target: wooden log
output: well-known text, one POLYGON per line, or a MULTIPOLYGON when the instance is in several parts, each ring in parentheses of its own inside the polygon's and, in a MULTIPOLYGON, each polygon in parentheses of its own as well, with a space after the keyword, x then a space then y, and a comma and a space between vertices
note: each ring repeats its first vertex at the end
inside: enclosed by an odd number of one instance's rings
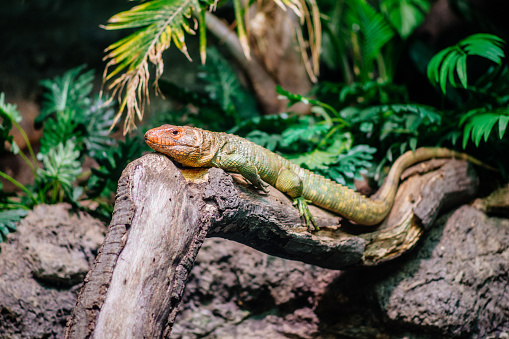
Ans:
POLYGON ((352 225, 333 214, 312 206, 311 210, 321 230, 312 234, 308 232, 292 202, 282 193, 272 188, 269 194, 262 195, 247 185, 239 175, 230 175, 219 169, 182 169, 164 155, 153 153, 136 160, 126 168, 120 180, 113 217, 104 243, 79 295, 77 304, 67 324, 66 338, 109 338, 168 337, 180 303, 186 279, 205 236, 218 236, 234 240, 273 255, 335 269, 369 266, 397 257, 415 245, 424 230, 431 225, 444 204, 458 203, 472 198, 478 179, 469 164, 461 161, 442 161, 439 169, 422 175, 416 172, 402 184, 397 196, 397 201, 388 219, 377 228, 352 225), (361 234, 359 230, 371 232, 361 234))

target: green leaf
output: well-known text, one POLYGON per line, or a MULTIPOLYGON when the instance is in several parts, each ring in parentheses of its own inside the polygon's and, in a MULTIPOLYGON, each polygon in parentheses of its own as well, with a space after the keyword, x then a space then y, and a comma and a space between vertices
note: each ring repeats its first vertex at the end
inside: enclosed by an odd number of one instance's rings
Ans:
POLYGON ((376 151, 376 149, 367 145, 357 145, 340 154, 334 163, 330 165, 328 169, 326 170, 319 171, 319 173, 334 180, 339 183, 354 188, 354 180, 358 180, 360 181, 364 180, 362 174, 367 172, 367 169, 373 166, 372 159, 373 161, 373 155, 376 151))
POLYGON ((435 55, 430 61, 428 65, 427 72, 428 77, 432 85, 436 85, 440 80, 439 74, 441 66, 443 60, 449 52, 449 51, 448 47, 435 55))
POLYGON ((473 110, 467 113, 467 117, 460 122, 465 125, 463 132, 463 148, 465 148, 470 138, 473 142, 477 148, 482 140, 486 142, 491 134, 494 127, 498 125, 498 135, 501 140, 506 132, 507 125, 509 121, 509 110, 506 108, 502 108, 488 112, 480 110, 473 110))
POLYGON ((114 102, 106 100, 96 97, 89 108, 84 112, 85 118, 85 132, 83 136, 83 142, 86 148, 88 155, 94 158, 102 157, 103 153, 116 145, 116 140, 111 137, 110 132, 110 127, 114 120, 115 115, 114 102))
POLYGON ((17 145, 15 145, 13 137, 10 133, 13 126, 13 121, 19 123, 22 119, 21 115, 17 109, 16 105, 7 103, 5 101, 5 95, 2 91, 0 94, 0 151, 5 149, 6 142, 12 145, 12 151, 16 154, 16 150, 17 145))
POLYGON ((501 64, 501 59, 505 57, 503 49, 505 42, 504 40, 494 35, 481 33, 473 35, 459 42, 458 45, 466 51, 468 55, 477 55, 488 59, 492 61, 497 64, 501 64))
POLYGON ((228 61, 218 52, 216 48, 208 48, 208 54, 207 63, 202 67, 202 71, 197 76, 206 83, 205 90, 210 98, 214 101, 218 103, 227 116, 232 117, 237 125, 243 119, 252 117, 258 115, 256 108, 256 102, 254 98, 241 83, 236 71, 228 61))
MULTIPOLYGON (((409 139, 409 145, 411 150, 414 151, 417 149, 417 145, 418 139, 414 137, 413 137, 409 139)), ((400 152, 403 153, 403 152, 404 151, 400 152)))
POLYGON ((498 125, 499 131, 499 138, 502 139, 505 133, 507 126, 509 122, 509 116, 500 116, 499 119, 499 127, 498 125))
POLYGON ((134 128, 134 120, 136 115, 141 119, 143 115, 145 104, 148 99, 149 62, 155 65, 155 82, 162 76, 163 67, 162 53, 170 47, 171 42, 190 59, 185 42, 185 33, 194 34, 189 24, 189 19, 193 10, 199 12, 201 8, 198 0, 154 0, 142 3, 124 12, 119 13, 112 17, 104 28, 108 30, 130 29, 137 28, 133 33, 108 47, 108 53, 105 58, 109 60, 107 68, 114 67, 112 71, 107 72, 104 81, 109 80, 121 72, 125 72, 110 84, 108 88, 115 94, 124 94, 120 105, 120 109, 115 121, 119 119, 123 111, 127 108, 127 116, 125 122, 125 133, 134 128))
POLYGON ((78 176, 82 171, 81 164, 78 160, 80 156, 80 151, 76 149, 76 145, 72 140, 68 140, 64 143, 60 143, 54 147, 48 150, 48 152, 39 156, 43 163, 43 168, 38 169, 36 181, 40 191, 44 194, 46 193, 45 187, 51 187, 53 191, 49 201, 51 203, 55 203, 61 200, 63 194, 71 199, 73 192, 72 186, 78 176))
POLYGON ((62 113, 65 109, 73 110, 77 110, 84 106, 89 105, 89 96, 93 87, 94 71, 92 70, 82 73, 87 65, 81 65, 64 73, 62 76, 58 76, 52 79, 47 79, 40 82, 41 86, 46 89, 43 95, 43 102, 40 115, 36 119, 36 123, 42 123, 50 115, 56 113, 62 113))
POLYGON ((360 51, 360 55, 355 56, 355 59, 361 62, 360 69, 363 80, 369 80, 369 75, 373 70, 374 66, 373 62, 381 52, 381 49, 394 37, 394 31, 382 14, 378 12, 365 1, 353 0, 346 1, 349 9, 345 15, 345 19, 346 23, 350 29, 351 33, 356 35, 360 51))
POLYGON ((257 130, 255 130, 247 134, 245 138, 271 151, 274 151, 278 145, 282 144, 284 141, 283 137, 279 134, 269 134, 265 132, 257 130))
POLYGON ((425 0, 385 0, 380 2, 380 5, 382 12, 388 19, 392 25, 403 39, 407 39, 414 30, 421 25, 430 8, 430 3, 425 0))
POLYGON ((292 126, 285 130, 282 134, 283 145, 290 145, 296 142, 304 141, 305 142, 313 142, 318 143, 322 136, 323 136, 329 131, 332 126, 328 124, 324 123, 314 123, 309 119, 305 118, 301 118, 298 124, 292 126))
POLYGON ((14 121, 18 123, 22 121, 22 117, 15 104, 6 103, 5 100, 5 95, 2 91, 0 94, 0 113, 1 115, 9 120, 14 121))
POLYGON ((288 157, 292 162, 300 166, 310 169, 310 170, 327 169, 328 165, 329 165, 335 162, 338 156, 335 152, 331 152, 328 150, 323 151, 318 149, 314 149, 316 150, 296 156, 288 157))
POLYGON ((456 68, 458 76, 459 79, 463 88, 467 88, 467 63, 466 65, 467 55, 465 54, 459 57, 457 61, 457 66, 456 68))
POLYGON ((14 209, 8 210, 0 211, 0 242, 5 241, 8 234, 12 232, 16 231, 16 222, 20 221, 21 219, 27 215, 28 211, 24 209, 14 209))
POLYGON ((87 194, 89 198, 95 198, 100 197, 111 198, 116 192, 119 179, 123 171, 128 164, 135 159, 141 156, 142 152, 145 147, 144 143, 138 138, 132 138, 126 137, 125 142, 120 141, 117 146, 105 151, 102 157, 96 159, 100 167, 98 169, 92 168, 92 174, 88 182, 88 189, 87 194))
POLYGON ((505 41, 498 37, 490 34, 475 34, 462 40, 455 45, 444 49, 433 57, 429 62, 427 72, 430 82, 434 85, 439 83, 441 91, 446 94, 447 84, 457 88, 456 75, 460 81, 461 87, 468 88, 467 77, 468 72, 467 67, 467 57, 474 55, 485 58, 499 65, 501 64, 502 60, 505 56, 503 49, 505 41))
MULTIPOLYGON (((97 120, 95 114, 107 114, 107 108, 112 106, 111 105, 100 108, 92 103, 90 96, 93 86, 94 74, 93 70, 83 72, 85 65, 66 71, 62 76, 58 76, 54 78, 41 81, 41 85, 45 88, 41 113, 36 119, 36 123, 44 123, 43 136, 40 141, 41 145, 40 152, 43 154, 60 143, 64 143, 68 140, 73 140, 77 147, 81 150, 84 135, 88 138, 87 143, 90 144, 90 138, 99 133, 104 134, 104 125, 101 129, 96 123, 97 120)), ((109 120, 110 124, 112 120, 110 116, 109 120)))
POLYGON ((49 118, 44 125, 43 136, 40 140, 41 147, 40 150, 40 154, 44 154, 48 153, 50 149, 54 148, 56 145, 65 143, 68 140, 73 140, 75 145, 81 145, 82 137, 82 132, 78 129, 78 125, 75 118, 75 111, 66 110, 56 115, 55 118, 49 118))

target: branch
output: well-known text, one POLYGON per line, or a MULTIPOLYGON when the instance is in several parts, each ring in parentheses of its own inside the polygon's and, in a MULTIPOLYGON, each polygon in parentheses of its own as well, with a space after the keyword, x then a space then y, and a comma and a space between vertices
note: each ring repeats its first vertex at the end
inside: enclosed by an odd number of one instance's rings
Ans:
POLYGON ((470 165, 462 161, 430 162, 441 166, 438 170, 422 175, 414 175, 404 182, 398 192, 395 205, 388 219, 376 229, 364 228, 372 233, 358 234, 361 227, 349 224, 335 215, 311 206, 311 211, 322 230, 312 234, 307 231, 291 201, 273 187, 268 195, 261 195, 246 185, 238 175, 230 175, 219 169, 180 169, 166 156, 153 153, 136 160, 126 168, 119 182, 114 214, 104 243, 100 250, 93 268, 88 274, 66 329, 66 338, 168 337, 182 297, 186 279, 205 236, 218 236, 238 241, 273 255, 335 269, 375 265, 401 255, 414 245, 427 227, 431 226, 442 206, 470 199, 475 193, 477 179, 470 165))

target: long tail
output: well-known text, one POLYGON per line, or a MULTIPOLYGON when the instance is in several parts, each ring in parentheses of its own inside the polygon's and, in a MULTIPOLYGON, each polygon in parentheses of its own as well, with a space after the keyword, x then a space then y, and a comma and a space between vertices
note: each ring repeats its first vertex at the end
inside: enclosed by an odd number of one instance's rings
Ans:
POLYGON ((495 169, 486 165, 477 159, 465 153, 457 152, 446 148, 428 147, 418 148, 416 151, 409 151, 400 156, 393 165, 390 170, 386 180, 378 192, 376 200, 384 200, 393 202, 399 185, 400 176, 404 170, 413 165, 420 162, 434 158, 451 158, 465 160, 477 165, 479 165, 493 170, 495 169))
POLYGON ((305 198, 310 200, 316 205, 337 213, 354 222, 365 225, 375 225, 381 222, 388 214, 392 208, 402 172, 410 166, 419 162, 435 158, 455 158, 469 161, 475 164, 490 168, 478 160, 464 153, 454 151, 444 148, 420 148, 415 151, 408 151, 398 158, 392 167, 384 183, 377 193, 376 198, 370 199, 344 186, 335 183, 322 177, 306 171, 304 178, 305 184, 303 194, 305 198))

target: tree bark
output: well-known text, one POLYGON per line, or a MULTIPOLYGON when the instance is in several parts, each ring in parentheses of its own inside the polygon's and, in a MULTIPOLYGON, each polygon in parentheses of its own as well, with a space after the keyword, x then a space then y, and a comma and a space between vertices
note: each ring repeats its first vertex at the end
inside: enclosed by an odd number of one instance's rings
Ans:
POLYGON ((415 245, 425 229, 432 224, 442 207, 471 199, 477 188, 477 178, 470 165, 461 161, 433 161, 410 171, 398 192, 395 205, 386 221, 376 228, 353 225, 333 214, 312 206, 311 210, 321 230, 314 233, 308 232, 292 202, 285 195, 271 187, 270 194, 261 195, 246 184, 238 174, 230 175, 219 169, 181 169, 164 155, 153 153, 136 160, 126 168, 120 180, 113 217, 104 243, 79 295, 77 304, 67 324, 66 338, 101 338, 168 337, 180 303, 187 277, 205 236, 219 236, 237 241, 267 253, 332 269, 372 266, 401 255, 415 245), (438 166, 437 170, 421 175, 419 171, 427 171, 438 166))

